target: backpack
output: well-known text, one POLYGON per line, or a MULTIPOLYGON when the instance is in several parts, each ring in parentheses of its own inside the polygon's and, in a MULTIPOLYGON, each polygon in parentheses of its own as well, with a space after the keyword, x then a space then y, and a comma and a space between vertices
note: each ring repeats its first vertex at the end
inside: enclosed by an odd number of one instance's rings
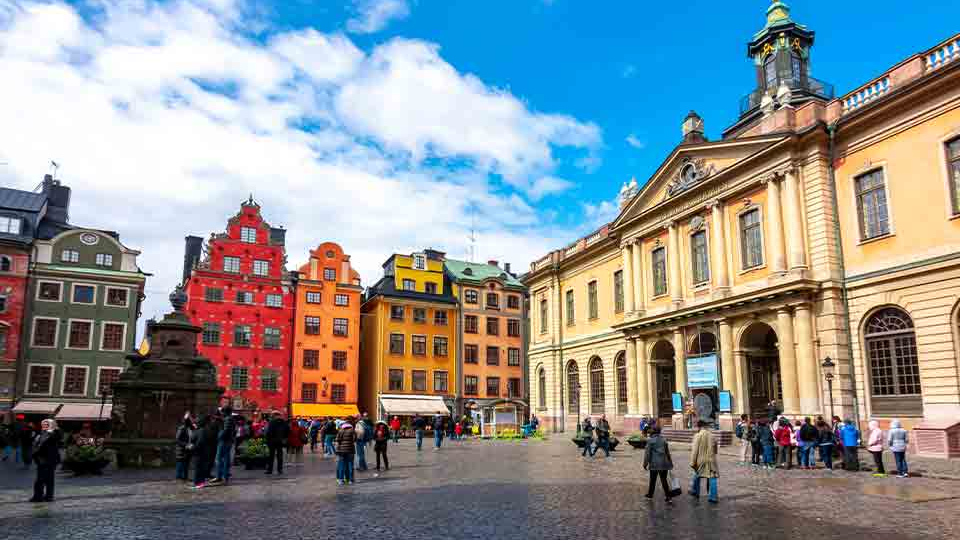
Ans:
POLYGON ((742 423, 738 423, 735 430, 736 437, 739 439, 743 439, 744 433, 744 426, 742 423))
POLYGON ((747 434, 747 440, 753 442, 757 441, 758 439, 758 433, 756 429, 754 428, 750 428, 747 434))
POLYGON ((356 440, 364 442, 366 441, 366 434, 367 430, 364 421, 358 421, 355 427, 356 440))

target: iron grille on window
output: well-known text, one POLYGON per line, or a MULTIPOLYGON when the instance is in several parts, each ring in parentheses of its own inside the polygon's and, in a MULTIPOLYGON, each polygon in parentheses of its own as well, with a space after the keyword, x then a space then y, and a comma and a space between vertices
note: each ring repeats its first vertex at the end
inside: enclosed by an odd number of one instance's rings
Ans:
POLYGON ((759 208, 755 208, 741 214, 739 218, 740 228, 742 265, 743 269, 747 269, 757 267, 763 264, 763 258, 762 235, 759 208))
POLYGON ((231 390, 247 390, 249 385, 248 370, 246 367, 233 367, 231 370, 231 390))
POLYGON ((314 349, 303 349, 303 368, 306 369, 315 370, 319 368, 319 351, 314 349))
POLYGON ((857 196, 857 207, 860 224, 861 239, 865 240, 889 234, 889 219, 884 182, 883 169, 878 169, 871 172, 858 176, 855 180, 857 196))
POLYGON ((345 371, 347 368, 347 351, 332 351, 332 369, 338 371, 345 371))

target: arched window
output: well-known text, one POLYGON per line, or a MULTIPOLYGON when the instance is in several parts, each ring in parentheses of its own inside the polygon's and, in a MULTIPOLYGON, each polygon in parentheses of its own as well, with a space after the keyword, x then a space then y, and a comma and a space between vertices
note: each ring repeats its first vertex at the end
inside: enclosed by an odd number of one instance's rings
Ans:
POLYGON ((715 335, 709 332, 701 332, 694 337, 690 344, 688 352, 689 355, 696 355, 717 352, 717 341, 715 335))
POLYGON ((12 269, 12 262, 10 258, 6 256, 0 256, 0 272, 10 272, 12 269))
POLYGON ((864 335, 869 364, 872 396, 871 402, 874 415, 902 414, 909 415, 922 414, 921 387, 914 325, 908 314, 897 308, 885 308, 871 315, 865 326, 864 335))
POLYGON ((589 366, 590 372, 590 382, 591 414, 603 414, 605 410, 604 405, 603 365, 600 358, 594 357, 591 361, 589 366))
POLYGON ((625 354, 621 351, 617 356, 615 364, 617 381, 617 400, 618 412, 624 415, 627 411, 627 403, 628 399, 627 384, 626 365, 625 354))
POLYGON ((568 410, 568 412, 572 414, 579 414, 579 376, 577 362, 572 361, 568 364, 567 371, 568 410))
POLYGON ((546 377, 544 368, 541 367, 538 371, 538 404, 539 408, 546 408, 546 377))

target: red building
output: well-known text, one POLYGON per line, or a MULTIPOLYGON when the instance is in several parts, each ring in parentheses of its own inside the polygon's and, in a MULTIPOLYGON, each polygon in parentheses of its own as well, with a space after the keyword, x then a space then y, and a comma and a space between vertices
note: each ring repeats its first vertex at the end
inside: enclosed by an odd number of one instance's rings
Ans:
POLYGON ((212 234, 205 245, 199 237, 187 236, 184 266, 184 283, 188 299, 186 310, 193 323, 204 328, 199 351, 217 366, 219 384, 226 388, 225 398, 234 409, 249 412, 272 409, 285 410, 289 402, 290 367, 293 330, 294 291, 285 267, 285 229, 272 227, 261 217, 260 206, 251 199, 242 204, 240 212, 228 221, 226 233, 212 234))

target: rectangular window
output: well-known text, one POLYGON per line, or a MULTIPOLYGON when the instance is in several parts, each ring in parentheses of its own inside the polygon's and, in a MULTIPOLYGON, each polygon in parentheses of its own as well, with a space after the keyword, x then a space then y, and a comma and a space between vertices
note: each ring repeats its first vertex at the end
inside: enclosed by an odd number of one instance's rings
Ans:
POLYGON ((335 306, 349 306, 349 296, 346 294, 335 294, 335 306))
POLYGON ((740 226, 742 261, 742 265, 743 269, 747 269, 757 267, 763 264, 762 234, 759 208, 755 208, 741 214, 739 218, 740 226))
POLYGON ((624 298, 623 275, 623 270, 614 272, 613 278, 614 286, 614 302, 615 313, 624 313, 624 298))
POLYGON ((417 270, 427 270, 426 257, 424 254, 414 254, 413 257, 413 268, 417 270))
POLYGON ((112 254, 97 253, 95 259, 95 264, 99 266, 111 267, 113 264, 113 259, 112 254))
MULTIPOLYGON (((0 314, 5 313, 6 311, 7 301, 7 297, 5 296, 0 296, 0 314)), ((4 327, 0 327, 1 328, 6 328, 4 327)))
POLYGON ((412 372, 411 385, 412 391, 417 392, 426 392, 426 371, 422 370, 413 370, 412 372))
POLYGON ((598 318, 598 292, 597 288, 598 286, 596 281, 592 281, 588 283, 588 318, 592 320, 598 318))
POLYGON ((333 325, 333 335, 338 336, 348 336, 348 331, 349 323, 348 319, 344 318, 334 318, 333 325))
POLYGON ((464 362, 468 364, 477 364, 479 355, 478 350, 478 346, 471 344, 464 344, 464 362))
POLYGON ((234 345, 245 347, 250 346, 252 339, 252 330, 250 325, 237 325, 234 329, 234 345))
POLYGON ((241 227, 240 236, 241 242, 248 243, 256 243, 257 236, 255 228, 251 227, 241 227))
POLYGON ((317 383, 303 383, 301 390, 301 401, 305 403, 315 403, 317 400, 317 383))
POLYGON ((467 395, 478 395, 478 376, 464 376, 464 393, 467 395))
POLYGON ((426 336, 420 335, 412 335, 412 354, 418 356, 426 356, 426 336))
POLYGON ((281 345, 281 329, 273 327, 264 327, 263 342, 263 349, 280 349, 281 345))
POLYGON ((7 217, 0 217, 0 233, 5 233, 10 234, 19 235, 21 230, 21 221, 19 218, 7 217))
POLYGON ((311 349, 303 349, 303 355, 302 364, 304 369, 314 370, 319 369, 319 350, 311 349))
POLYGON ((261 371, 261 391, 274 392, 278 391, 279 384, 279 372, 276 370, 267 368, 263 368, 261 371))
POLYGON ((305 334, 310 335, 320 335, 320 326, 321 324, 320 317, 310 316, 305 316, 304 321, 305 327, 305 334))
POLYGON ((84 367, 65 367, 63 375, 64 376, 62 393, 65 395, 86 395, 86 390, 87 374, 88 370, 84 367))
POLYGON ((568 326, 572 326, 575 322, 575 312, 574 293, 572 290, 566 292, 566 322, 568 326))
POLYGON ((347 351, 332 351, 332 369, 336 371, 347 371, 347 351))
POLYGON ((474 334, 478 333, 478 317, 474 315, 464 315, 464 332, 467 333, 474 334))
POLYGON ((466 289, 464 292, 464 299, 465 303, 472 304, 478 304, 478 292, 473 289, 466 289))
POLYGON ((269 261, 261 260, 253 260, 253 274, 260 276, 267 276, 269 273, 269 261))
POLYGON ((520 366, 520 348, 508 348, 508 366, 520 366))
POLYGON ((203 323, 202 342, 203 344, 212 345, 216 345, 220 344, 222 329, 220 323, 207 322, 203 323))
POLYGON ((486 309, 496 310, 500 310, 499 299, 499 295, 495 293, 486 293, 486 309))
POLYGON ((427 310, 423 308, 413 308, 413 322, 416 323, 421 323, 421 324, 426 322, 426 316, 427 310))
POLYGON ((416 291, 416 284, 415 280, 409 279, 402 279, 402 286, 403 290, 408 291, 416 291))
POLYGON ((508 309, 520 309, 520 296, 514 295, 509 295, 507 298, 507 305, 508 309))
POLYGON ((437 284, 432 282, 426 282, 425 285, 425 293, 430 294, 437 294, 437 284))
POLYGON ((106 350, 119 351, 124 349, 125 335, 125 325, 120 323, 114 323, 104 322, 102 328, 102 338, 101 349, 106 350))
POLYGON ((521 398, 521 379, 517 378, 509 378, 508 381, 508 398, 521 398))
POLYGON ((312 304, 320 304, 322 300, 322 296, 320 292, 306 292, 306 302, 312 304))
POLYGON ((520 337, 521 327, 520 320, 516 319, 508 319, 507 324, 507 335, 510 337, 520 337))
POLYGON ((405 336, 402 334, 390 334, 390 353, 400 355, 404 354, 405 336))
POLYGON ((128 305, 128 289, 108 287, 106 290, 106 304, 110 306, 125 307, 128 305))
POLYGON ((241 304, 254 304, 254 293, 249 291, 236 291, 236 303, 241 304))
POLYGON ((540 301, 540 333, 547 333, 548 329, 548 302, 545 298, 540 301))
POLYGON ((331 384, 331 399, 332 403, 344 403, 346 400, 346 386, 343 384, 331 384))
POLYGON ((403 369, 390 369, 388 374, 389 382, 388 381, 390 391, 403 391, 403 369))
POLYGON ((960 136, 946 143, 947 156, 948 162, 948 170, 951 198, 952 214, 960 214, 960 136))
POLYGON ((434 315, 434 326, 448 326, 448 315, 446 310, 435 310, 434 315))
POLYGON ((6 357, 7 350, 8 332, 8 327, 4 326, 0 326, 0 358, 6 357))
POLYGON ((118 368, 100 368, 98 380, 97 391, 99 396, 105 395, 112 395, 112 385, 118 381, 122 371, 118 368))
POLYGON ((73 286, 72 301, 73 303, 88 304, 95 304, 95 297, 96 287, 92 285, 80 285, 76 284, 73 286))
POLYGON ((486 334, 488 335, 495 336, 499 335, 499 318, 495 317, 486 317, 486 334))
POLYGON ((404 306, 399 306, 393 305, 395 306, 391 306, 391 320, 398 321, 404 321, 404 306))
POLYGON ((500 350, 499 347, 493 346, 487 346, 486 349, 486 365, 499 365, 500 362, 499 355, 500 350))
POLYGON ((43 366, 31 365, 28 373, 29 383, 27 392, 31 394, 48 394, 52 393, 52 382, 53 368, 50 366, 43 366))
POLYGON ((61 297, 61 290, 62 284, 58 282, 40 282, 38 286, 38 299, 49 301, 60 301, 61 297))
POLYGON ((709 274, 709 258, 707 248, 707 244, 706 231, 701 230, 691 235, 691 258, 693 274, 693 283, 698 284, 705 283, 710 279, 709 274))
POLYGON ((69 249, 64 249, 61 253, 61 261, 64 262, 77 263, 79 260, 79 252, 75 250, 69 249))
POLYGON ((223 258, 223 271, 227 273, 235 273, 235 274, 240 272, 240 259, 237 257, 228 256, 223 258))
POLYGON ((283 308, 282 295, 278 294, 266 294, 265 299, 265 305, 268 307, 279 308, 283 308))
POLYGON ((433 389, 435 393, 446 393, 448 390, 448 373, 445 371, 434 371, 434 384, 433 389))
POLYGON ((857 207, 860 224, 861 239, 866 240, 889 234, 889 219, 885 188, 885 181, 882 168, 859 176, 855 178, 857 201, 857 207))
POLYGON ((56 347, 56 340, 59 323, 59 319, 36 318, 34 324, 34 331, 32 343, 34 347, 56 347))
POLYGON ((654 296, 666 295, 667 289, 666 249, 662 247, 652 250, 652 266, 653 292, 654 296))
POLYGON ((500 393, 500 377, 487 377, 486 382, 486 395, 489 397, 499 397, 500 393))
POLYGON ((87 321, 70 321, 68 338, 68 342, 67 346, 70 348, 89 349, 91 345, 91 339, 92 323, 87 321))
POLYGON ((446 357, 448 354, 448 340, 446 337, 434 336, 433 355, 437 357, 446 357))
POLYGON ((324 268, 323 277, 324 275, 324 280, 329 281, 336 281, 336 270, 333 268, 324 268))
POLYGON ((249 386, 249 381, 248 368, 244 367, 233 367, 231 370, 231 390, 247 390, 249 386))
POLYGON ((209 302, 222 302, 224 297, 223 289, 219 288, 215 288, 207 287, 205 290, 205 300, 209 302))

